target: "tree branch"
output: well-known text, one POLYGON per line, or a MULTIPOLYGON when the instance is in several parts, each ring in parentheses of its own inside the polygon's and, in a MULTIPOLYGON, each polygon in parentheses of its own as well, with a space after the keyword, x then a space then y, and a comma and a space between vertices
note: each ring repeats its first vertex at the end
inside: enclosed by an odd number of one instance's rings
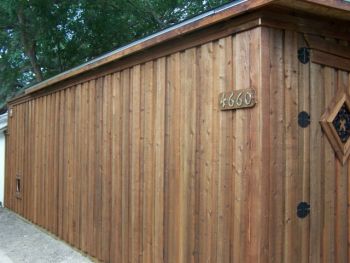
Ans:
POLYGON ((146 14, 150 15, 152 20, 156 22, 161 28, 165 27, 166 25, 159 17, 154 11, 151 7, 148 6, 149 4, 148 0, 147 2, 147 6, 143 6, 143 12, 141 12, 139 10, 140 7, 134 4, 133 1, 129 0, 127 0, 127 4, 128 3, 133 7, 140 13, 141 13, 142 17, 143 18, 144 18, 146 14))
POLYGON ((19 28, 22 42, 26 55, 28 56, 33 69, 33 71, 35 74, 36 80, 39 82, 43 80, 43 75, 37 59, 36 52, 35 48, 36 44, 34 40, 30 40, 26 31, 26 27, 24 15, 23 11, 23 7, 21 5, 17 11, 17 16, 19 24, 19 28))

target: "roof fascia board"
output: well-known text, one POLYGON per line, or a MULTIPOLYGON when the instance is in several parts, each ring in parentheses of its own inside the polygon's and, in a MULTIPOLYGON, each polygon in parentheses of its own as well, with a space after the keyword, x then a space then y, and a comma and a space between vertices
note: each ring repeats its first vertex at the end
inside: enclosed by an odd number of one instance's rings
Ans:
POLYGON ((333 1, 327 0, 303 0, 301 1, 307 2, 311 4, 316 4, 321 5, 326 7, 330 7, 336 9, 348 11, 350 11, 350 1, 338 0, 331 0, 333 1))

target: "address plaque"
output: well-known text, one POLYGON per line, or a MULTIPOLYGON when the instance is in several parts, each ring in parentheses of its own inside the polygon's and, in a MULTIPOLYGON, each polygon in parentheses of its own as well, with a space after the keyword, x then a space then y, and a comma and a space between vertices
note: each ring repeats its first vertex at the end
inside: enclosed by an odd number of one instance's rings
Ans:
POLYGON ((219 102, 220 110, 233 110, 243 108, 247 108, 252 107, 256 104, 255 95, 255 90, 253 89, 241 89, 243 90, 238 90, 220 93, 219 98, 219 102))

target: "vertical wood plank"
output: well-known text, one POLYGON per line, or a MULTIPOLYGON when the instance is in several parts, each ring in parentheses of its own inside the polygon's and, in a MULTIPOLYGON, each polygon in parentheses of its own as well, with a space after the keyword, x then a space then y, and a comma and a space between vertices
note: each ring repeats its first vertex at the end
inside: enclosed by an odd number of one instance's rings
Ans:
POLYGON ((101 140, 102 148, 102 159, 101 166, 102 193, 101 208, 102 212, 101 231, 101 259, 106 262, 109 260, 110 252, 110 222, 110 197, 111 193, 110 182, 111 184, 110 178, 111 174, 109 163, 110 165, 110 117, 109 119, 110 105, 111 79, 110 74, 104 78, 103 88, 102 107, 102 121, 103 125, 102 130, 102 136, 101 140))
POLYGON ((270 144, 269 139, 269 114, 265 114, 268 110, 269 100, 269 96, 265 96, 267 77, 261 73, 265 64, 264 60, 267 56, 266 51, 268 40, 265 29, 261 28, 251 30, 249 49, 250 68, 249 69, 250 87, 256 90, 256 95, 259 99, 259 104, 250 110, 250 121, 248 130, 250 134, 249 157, 250 161, 248 165, 250 171, 249 196, 249 227, 250 235, 248 261, 257 262, 269 262, 268 253, 268 229, 264 226, 268 225, 268 219, 269 209, 268 205, 269 185, 268 181, 264 177, 269 171, 269 153, 268 148, 270 144))
MULTIPOLYGON (((233 117, 233 112, 229 112, 221 113, 220 111, 216 114, 220 115, 218 119, 219 124, 217 128, 219 130, 218 135, 219 144, 217 148, 218 162, 218 186, 217 203, 217 249, 216 262, 230 262, 230 253, 232 241, 232 230, 231 217, 233 194, 232 182, 233 182, 232 170, 233 156, 233 117)), ((215 53, 214 62, 219 63, 216 66, 217 73, 213 73, 218 77, 216 77, 214 85, 217 89, 216 93, 219 94, 221 92, 231 90, 233 85, 233 72, 232 37, 230 36, 224 39, 218 41, 218 49, 215 53)), ((213 104, 218 103, 215 94, 213 98, 214 99, 213 104)))
POLYGON ((96 188, 95 181, 97 161, 96 154, 96 134, 98 123, 96 113, 97 101, 96 103, 97 89, 96 80, 89 81, 89 104, 88 102, 89 109, 88 113, 89 117, 89 125, 88 136, 89 140, 88 147, 88 160, 89 158, 88 167, 88 186, 90 209, 88 210, 87 219, 88 236, 87 237, 87 251, 90 251, 91 255, 96 257, 97 250, 95 244, 96 240, 95 235, 95 216, 96 212, 99 208, 95 202, 95 194, 96 188))
POLYGON ((101 249, 102 233, 102 170, 102 154, 103 146, 102 148, 103 115, 103 85, 104 77, 96 79, 96 98, 95 96, 96 104, 95 113, 96 119, 95 146, 95 154, 94 158, 96 159, 95 167, 94 180, 94 217, 94 239, 99 241, 92 244, 96 246, 96 250, 95 254, 97 259, 102 259, 101 249))
POLYGON ((297 124, 298 104, 298 63, 297 58, 295 54, 297 47, 298 34, 290 31, 285 32, 284 58, 285 64, 284 66, 285 76, 285 148, 286 159, 285 161, 285 189, 286 193, 285 204, 285 255, 284 259, 288 262, 301 262, 301 253, 300 226, 295 211, 296 205, 300 202, 301 192, 301 178, 302 178, 298 172, 298 128, 297 124))
POLYGON ((183 98, 183 103, 180 108, 180 136, 179 140, 180 148, 180 184, 179 203, 180 201, 179 238, 180 245, 179 258, 180 262, 194 262, 194 256, 193 252, 195 248, 195 211, 192 209, 195 205, 195 161, 196 125, 196 70, 195 57, 196 53, 196 49, 194 48, 181 53, 180 75, 181 83, 180 97, 183 98))
MULTIPOLYGON (((321 245, 322 221, 323 207, 321 206, 322 198, 322 180, 324 172, 321 168, 324 161, 324 148, 321 131, 319 123, 315 121, 310 123, 310 204, 313 208, 313 213, 310 214, 310 262, 321 262, 321 245)), ((323 73, 323 69, 320 65, 311 64, 311 76, 310 95, 312 99, 310 103, 310 114, 315 120, 319 120, 324 110, 324 85, 322 77, 323 73)))
MULTIPOLYGON (((270 127, 269 144, 273 146, 273 151, 270 145, 270 173, 269 187, 270 191, 269 204, 269 257, 271 262, 283 262, 283 248, 284 206, 284 184, 285 158, 284 148, 285 143, 284 130, 284 97, 284 74, 283 59, 284 51, 283 40, 284 36, 282 30, 277 30, 269 29, 267 33, 269 38, 269 52, 266 59, 268 64, 263 68, 270 77, 266 80, 269 84, 269 95, 270 99, 269 108, 269 112, 270 118, 269 123, 270 127)), ((269 147, 267 142, 266 147, 269 147)))
POLYGON ((51 100, 52 96, 50 95, 46 97, 45 108, 46 106, 46 115, 44 121, 45 134, 44 137, 45 138, 44 143, 44 174, 43 172, 44 180, 44 187, 43 191, 44 199, 44 209, 45 213, 44 228, 49 231, 50 231, 50 199, 49 195, 50 189, 50 179, 51 179, 48 171, 50 164, 51 159, 50 156, 50 150, 51 146, 48 146, 48 142, 50 141, 50 129, 49 125, 50 121, 50 117, 51 109, 50 110, 51 100))
POLYGON ((61 131, 59 135, 59 153, 58 160, 59 158, 58 167, 58 172, 59 176, 58 185, 58 236, 63 239, 64 233, 64 214, 63 216, 64 210, 64 179, 65 175, 64 166, 65 154, 64 156, 65 149, 64 138, 65 130, 65 126, 66 104, 65 95, 66 91, 59 91, 59 110, 60 114, 59 115, 59 130, 61 131))
POLYGON ((54 94, 55 99, 55 103, 54 108, 55 106, 54 119, 54 134, 53 132, 54 139, 54 145, 53 150, 54 166, 53 165, 54 172, 54 180, 53 185, 54 183, 53 191, 52 196, 53 194, 53 213, 52 217, 53 223, 53 232, 57 237, 58 235, 59 215, 58 210, 59 212, 59 182, 60 178, 59 169, 59 158, 60 154, 59 141, 60 129, 59 125, 60 103, 60 95, 58 92, 54 94))
MULTIPOLYGON (((249 115, 249 111, 237 111, 235 114, 235 145, 234 156, 235 160, 234 167, 234 209, 233 238, 233 262, 243 262, 246 260, 247 244, 249 233, 248 227, 249 223, 247 210, 244 208, 248 207, 248 199, 249 171, 246 170, 247 162, 249 161, 244 153, 248 151, 249 143, 248 132, 249 115)), ((245 87, 249 87, 249 42, 250 32, 243 32, 235 36, 235 45, 234 52, 235 64, 240 65, 235 68, 235 81, 233 89, 237 90, 245 87)))
POLYGON ((122 221, 122 257, 121 262, 128 262, 130 257, 128 247, 130 235, 129 230, 129 209, 128 209, 130 202, 129 198, 130 186, 129 182, 130 164, 130 105, 130 91, 129 87, 130 83, 130 70, 127 69, 122 72, 122 103, 123 107, 122 114, 123 117, 122 122, 122 165, 122 201, 122 215, 121 213, 122 221))
POLYGON ((167 124, 167 146, 168 151, 166 155, 167 189, 167 208, 166 213, 167 217, 167 236, 165 242, 167 242, 167 253, 165 261, 172 262, 179 262, 179 232, 177 228, 179 225, 179 209, 180 203, 178 202, 179 188, 179 174, 178 165, 180 156, 179 155, 179 146, 177 143, 179 140, 179 126, 177 122, 179 119, 180 97, 179 99, 180 87, 180 80, 179 76, 180 72, 180 53, 172 54, 168 59, 167 72, 167 102, 168 110, 166 118, 167 124))
POLYGON ((88 87, 89 89, 88 82, 82 85, 81 92, 81 127, 79 132, 79 136, 81 136, 81 159, 80 163, 81 191, 80 195, 81 201, 79 209, 80 217, 80 230, 79 237, 80 249, 86 253, 88 245, 88 233, 90 230, 88 227, 88 212, 91 208, 89 204, 90 204, 89 195, 86 193, 89 193, 88 184, 89 180, 88 159, 88 154, 89 134, 89 130, 94 129, 88 125, 88 122, 90 117, 88 113, 89 111, 88 87))
MULTIPOLYGON (((336 165, 336 213, 335 217, 336 219, 335 234, 336 238, 335 249, 336 256, 335 257, 335 262, 348 262, 348 246, 344 246, 348 241, 348 231, 349 227, 348 222, 348 201, 347 199, 349 194, 348 189, 349 161, 346 165, 342 165, 337 158, 336 165)), ((338 90, 344 90, 349 92, 349 82, 348 73, 340 70, 338 70, 337 78, 337 82, 338 90)), ((316 65, 313 67, 317 67, 316 65)))
POLYGON ((52 208, 52 199, 53 195, 52 195, 54 183, 53 185, 53 174, 52 167, 53 169, 52 160, 53 162, 52 149, 53 145, 52 130, 53 122, 52 118, 53 108, 54 103, 52 94, 49 94, 47 102, 47 108, 46 127, 47 131, 46 138, 47 140, 45 144, 46 148, 46 155, 47 161, 45 169, 45 173, 46 189, 45 193, 46 221, 46 229, 51 232, 53 232, 52 223, 53 222, 52 217, 53 213, 52 208))
POLYGON ((200 195, 199 214, 200 218, 199 233, 199 254, 200 252, 199 259, 202 262, 209 262, 216 258, 216 244, 214 241, 216 237, 215 229, 214 227, 216 218, 215 217, 216 212, 214 206, 215 184, 213 176, 213 158, 212 154, 213 142, 213 129, 212 124, 213 116, 212 112, 213 104, 212 95, 213 97, 212 89, 213 77, 212 73, 213 65, 213 43, 209 43, 201 47, 199 70, 201 75, 200 84, 202 94, 200 103, 205 107, 201 107, 201 115, 200 119, 202 132, 200 135, 201 146, 200 147, 200 195))
MULTIPOLYGON (((306 128, 299 128, 299 139, 298 137, 299 145, 299 160, 298 164, 299 166, 298 170, 300 175, 302 175, 302 194, 300 194, 300 198, 305 202, 310 202, 310 128, 308 127, 306 128)), ((298 81, 299 89, 298 93, 299 97, 298 108, 299 112, 304 111, 310 113, 310 64, 305 64, 299 63, 299 79, 298 81)), ((305 263, 309 262, 310 244, 310 219, 309 217, 304 220, 300 221, 301 227, 301 262, 305 263)), ((303 47, 306 45, 304 38, 300 33, 298 43, 298 48, 303 47)))
POLYGON ((64 90, 63 103, 62 107, 64 108, 63 124, 63 130, 62 139, 63 145, 62 168, 62 210, 61 214, 62 226, 62 239, 68 240, 68 213, 67 194, 68 164, 68 157, 69 147, 72 145, 68 143, 69 125, 71 124, 69 123, 70 97, 70 89, 64 90))
POLYGON ((122 93, 121 78, 120 73, 113 74, 112 91, 112 131, 113 129, 112 138, 112 181, 111 190, 113 194, 112 197, 112 206, 111 211, 112 217, 111 221, 113 222, 111 230, 111 237, 110 262, 120 262, 122 258, 122 188, 122 168, 121 170, 122 156, 121 148, 122 142, 122 126, 118 124, 122 121, 122 93))
POLYGON ((155 209, 154 235, 153 256, 155 262, 164 262, 164 257, 163 253, 164 247, 164 191, 164 172, 165 166, 164 162, 165 158, 164 156, 165 152, 165 111, 166 107, 165 103, 166 91, 166 58, 162 58, 157 60, 155 67, 156 75, 155 85, 156 85, 155 91, 156 95, 155 112, 155 128, 154 132, 155 144, 154 150, 155 178, 154 205, 155 209))
POLYGON ((130 235, 131 233, 129 248, 130 258, 131 262, 140 262, 140 257, 142 249, 142 234, 141 236, 142 227, 141 200, 141 185, 140 152, 141 145, 140 142, 141 137, 140 130, 141 121, 140 118, 141 93, 140 95, 141 85, 141 66, 135 66, 132 70, 131 78, 132 98, 132 111, 131 136, 132 134, 131 143, 131 161, 132 165, 130 169, 130 182, 131 186, 130 203, 130 214, 131 218, 130 223, 130 235))
POLYGON ((142 244, 143 250, 143 262, 153 262, 153 250, 152 250, 154 226, 154 201, 153 197, 154 189, 154 179, 153 152, 153 142, 154 114, 154 100, 153 85, 154 77, 153 62, 147 62, 144 66, 143 82, 145 95, 144 136, 144 157, 143 170, 144 174, 143 194, 144 192, 143 201, 143 235, 142 233, 143 240, 142 244))
POLYGON ((44 227, 45 214, 44 209, 44 203, 45 199, 43 190, 45 189, 44 180, 44 168, 45 162, 41 162, 45 158, 43 153, 45 145, 44 144, 45 139, 44 136, 45 127, 44 126, 44 120, 46 112, 45 107, 45 101, 46 97, 41 97, 43 98, 39 98, 38 119, 39 126, 38 133, 38 146, 39 144, 38 151, 38 173, 37 175, 38 179, 38 183, 36 191, 38 191, 38 197, 37 201, 38 209, 37 213, 38 223, 40 226, 44 227))
POLYGON ((82 164, 81 151, 82 145, 81 140, 83 137, 81 133, 82 109, 81 96, 82 85, 78 85, 75 87, 74 110, 74 138, 72 162, 74 162, 74 167, 72 168, 73 174, 72 173, 73 195, 73 211, 72 213, 73 219, 72 231, 73 235, 72 239, 72 243, 75 247, 80 248, 80 223, 81 189, 82 180, 81 173, 81 162, 82 164))
MULTIPOLYGON (((322 216, 324 219, 323 225, 322 240, 322 262, 335 262, 334 254, 335 250, 334 244, 335 244, 335 199, 335 195, 336 191, 335 186, 335 176, 331 176, 336 174, 336 161, 333 149, 328 140, 324 136, 324 164, 323 168, 324 172, 324 198, 323 209, 324 213, 322 216)), ((337 83, 337 75, 335 70, 326 66, 323 71, 324 78, 325 96, 325 100, 324 104, 326 107, 330 104, 337 89, 336 85, 337 83)))
POLYGON ((18 160, 17 167, 19 176, 20 174, 21 180, 21 187, 20 185, 21 198, 17 200, 17 213, 19 213, 22 217, 23 215, 23 201, 25 196, 24 195, 23 189, 24 177, 23 163, 24 145, 24 131, 23 127, 24 123, 24 104, 21 104, 19 107, 18 126, 19 134, 18 155, 18 160))

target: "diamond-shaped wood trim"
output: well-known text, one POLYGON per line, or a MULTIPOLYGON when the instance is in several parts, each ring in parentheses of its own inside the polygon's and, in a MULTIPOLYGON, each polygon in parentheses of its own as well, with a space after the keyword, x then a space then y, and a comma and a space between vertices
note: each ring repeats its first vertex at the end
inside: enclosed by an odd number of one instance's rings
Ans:
POLYGON ((320 122, 325 134, 329 141, 335 151, 338 158, 342 164, 345 164, 350 154, 350 137, 344 144, 341 140, 333 124, 333 121, 344 104, 345 104, 350 111, 350 97, 345 91, 341 90, 335 97, 331 102, 326 111, 321 118, 320 122))

